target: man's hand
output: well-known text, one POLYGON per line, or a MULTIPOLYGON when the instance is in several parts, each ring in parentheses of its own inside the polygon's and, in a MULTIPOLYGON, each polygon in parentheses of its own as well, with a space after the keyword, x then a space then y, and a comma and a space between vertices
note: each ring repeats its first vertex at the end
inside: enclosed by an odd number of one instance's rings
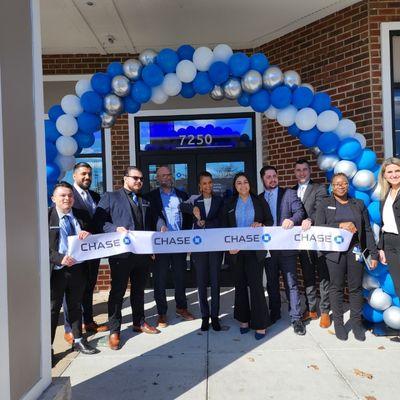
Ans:
POLYGON ((373 271, 378 265, 378 261, 376 260, 371 260, 370 263, 370 267, 373 271))
POLYGON ((260 223, 258 222, 254 222, 251 224, 251 227, 254 227, 252 228, 256 227, 260 227, 264 226, 260 223))
POLYGON ((128 233, 128 230, 124 227, 117 227, 116 231, 120 233, 128 233))
POLYGON ((200 210, 199 207, 195 206, 193 209, 193 214, 197 220, 200 220, 201 218, 200 210))
POLYGON ((198 226, 202 228, 205 226, 205 220, 198 220, 197 223, 198 226))
POLYGON ((352 233, 353 234, 357 232, 357 228, 355 226, 353 222, 343 222, 339 224, 339 228, 346 230, 352 233))
POLYGON ((282 223, 282 228, 285 229, 290 229, 294 226, 294 222, 292 220, 288 219, 284 219, 282 223))
POLYGON ((160 232, 167 232, 168 230, 167 226, 163 225, 160 229, 160 232))
POLYGON ((381 263, 387 265, 387 261, 384 250, 379 250, 379 258, 381 263))
POLYGON ((240 250, 229 250, 229 254, 234 255, 240 252, 238 251, 240 250))
POLYGON ((78 235, 78 239, 82 240, 86 238, 90 235, 90 232, 84 231, 80 231, 78 235))
POLYGON ((63 265, 69 267, 74 266, 72 265, 76 264, 76 260, 70 256, 66 255, 62 258, 61 265, 63 265))
POLYGON ((305 231, 310 229, 312 225, 312 221, 308 218, 304 220, 303 219, 301 226, 302 230, 304 230, 305 231))

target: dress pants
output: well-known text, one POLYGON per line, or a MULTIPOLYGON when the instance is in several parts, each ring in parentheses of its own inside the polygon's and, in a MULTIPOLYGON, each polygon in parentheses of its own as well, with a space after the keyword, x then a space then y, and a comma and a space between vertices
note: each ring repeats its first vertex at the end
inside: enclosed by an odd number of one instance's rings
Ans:
POLYGON ((240 322, 246 323, 247 322, 252 329, 266 329, 270 324, 269 315, 263 285, 263 263, 257 260, 255 251, 240 251, 236 256, 236 261, 233 265, 234 278, 235 284, 235 297, 234 318, 240 322), (250 291, 250 300, 249 298, 250 291))
POLYGON ((111 334, 120 332, 122 321, 122 308, 123 300, 127 287, 129 279, 131 279, 131 297, 132 317, 134 325, 139 325, 144 316, 144 288, 149 274, 150 256, 130 254, 127 258, 109 258, 111 274, 111 288, 109 296, 108 305, 109 329, 111 334))
POLYGON ((67 306, 69 312, 68 317, 74 337, 78 338, 82 337, 82 330, 81 326, 82 314, 82 298, 85 285, 87 269, 84 263, 74 265, 71 267, 64 267, 58 270, 53 270, 51 274, 50 288, 51 296, 51 342, 53 343, 58 322, 59 315, 64 296, 67 306))
POLYGON ((400 296, 400 234, 384 233, 383 240, 384 245, 383 246, 389 269, 392 278, 396 289, 397 296, 400 296))
POLYGON ((176 308, 183 309, 187 309, 187 303, 185 287, 185 275, 187 263, 186 262, 186 253, 175 253, 171 254, 156 254, 155 263, 153 271, 154 283, 154 298, 156 302, 158 315, 163 315, 167 313, 167 308, 168 308, 166 296, 166 288, 168 272, 170 265, 172 270, 175 290, 175 296, 176 308))
POLYGON ((350 246, 351 250, 341 253, 338 263, 326 259, 327 266, 329 271, 330 279, 330 283, 329 294, 332 312, 334 321, 339 324, 343 323, 343 304, 345 279, 346 273, 349 291, 350 313, 350 319, 354 322, 361 322, 361 317, 363 301, 362 288, 362 281, 364 268, 362 263, 355 260, 355 256, 352 252, 353 246, 350 246))
POLYGON ((300 262, 302 269, 305 287, 306 301, 306 307, 308 311, 315 312, 317 311, 317 297, 316 274, 316 270, 318 273, 320 284, 319 283, 320 295, 320 304, 319 306, 321 313, 329 313, 330 309, 329 296, 329 274, 324 257, 317 258, 317 252, 304 250, 299 253, 300 262))
POLYGON ((219 316, 220 292, 220 274, 222 258, 222 252, 200 252, 198 253, 192 253, 192 260, 195 267, 198 291, 199 304, 202 318, 210 317, 215 318, 219 316), (209 282, 211 289, 211 314, 208 302, 207 290, 209 282))
POLYGON ((267 279, 267 288, 269 300, 269 307, 272 320, 273 319, 279 318, 281 314, 281 300, 279 284, 279 278, 280 272, 282 272, 285 288, 289 303, 289 314, 292 322, 296 321, 301 319, 301 304, 298 286, 296 266, 297 260, 297 255, 285 255, 285 251, 270 251, 271 256, 265 259, 265 267, 267 279))

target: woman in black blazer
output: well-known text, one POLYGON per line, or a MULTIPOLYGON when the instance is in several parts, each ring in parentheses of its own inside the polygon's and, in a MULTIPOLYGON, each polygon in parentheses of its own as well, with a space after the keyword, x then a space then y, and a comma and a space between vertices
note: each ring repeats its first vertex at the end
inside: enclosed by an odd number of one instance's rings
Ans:
MULTIPOLYGON (((221 331, 219 317, 220 291, 220 271, 222 259, 222 252, 193 252, 191 256, 195 268, 197 281, 199 302, 202 319, 201 331, 207 331, 209 328, 209 320, 211 315, 212 328, 216 331, 221 331), (207 297, 207 289, 209 280, 211 288, 211 314, 207 297)), ((181 211, 185 213, 189 213, 193 215, 193 229, 206 229, 219 228, 221 225, 221 215, 223 204, 223 199, 219 196, 213 194, 213 183, 212 176, 209 172, 205 171, 200 173, 198 178, 200 196, 191 201, 190 200, 180 205, 181 211)))
POLYGON ((370 223, 368 212, 363 201, 348 197, 348 188, 349 184, 347 176, 340 172, 332 177, 332 196, 323 199, 317 209, 315 226, 328 226, 347 230, 354 235, 347 251, 341 252, 324 252, 330 276, 330 283, 329 294, 336 336, 339 340, 347 340, 348 334, 344 327, 343 314, 343 304, 345 277, 347 273, 350 305, 350 319, 355 338, 361 341, 365 340, 365 332, 361 322, 361 317, 363 301, 362 290, 362 280, 364 268, 361 253, 368 248, 372 259, 370 268, 376 268, 378 255, 370 223))
POLYGON ((390 268, 390 273, 395 285, 397 295, 400 295, 400 195, 400 159, 394 157, 386 159, 382 165, 379 177, 379 181, 381 188, 381 205, 382 225, 380 235, 380 239, 378 244, 380 260, 383 264, 388 264, 390 268))
MULTIPOLYGON (((234 318, 239 321, 241 333, 248 333, 250 328, 255 330, 255 338, 258 339, 265 337, 266 328, 270 323, 262 279, 263 277, 263 263, 266 255, 266 251, 240 251, 234 250, 230 252, 230 263, 233 267, 235 283, 235 301, 234 318), (248 293, 248 287, 250 290, 250 300, 248 293)), ((255 195, 251 191, 249 177, 244 173, 237 173, 233 179, 234 196, 228 200, 224 208, 223 217, 223 226, 230 227, 251 227, 273 226, 273 218, 271 212, 267 203, 262 201, 255 195)))

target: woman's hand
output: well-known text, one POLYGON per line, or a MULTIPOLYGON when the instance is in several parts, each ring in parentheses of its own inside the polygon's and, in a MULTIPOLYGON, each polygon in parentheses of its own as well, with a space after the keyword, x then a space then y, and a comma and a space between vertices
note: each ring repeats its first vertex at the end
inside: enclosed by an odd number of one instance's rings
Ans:
POLYGON ((262 223, 258 222, 253 222, 251 225, 251 227, 255 228, 256 227, 261 227, 263 226, 262 223))
POLYGON ((371 260, 370 263, 370 269, 373 270, 378 266, 378 261, 376 260, 371 260))
POLYGON ((80 231, 78 235, 78 239, 82 240, 86 238, 90 235, 90 232, 84 231, 80 231))
POLYGON ((229 250, 229 254, 234 255, 240 252, 238 251, 240 250, 229 250))
POLYGON ((197 223, 198 226, 202 228, 205 226, 205 220, 198 220, 197 223))
POLYGON ((193 208, 193 214, 197 220, 201 220, 201 216, 199 207, 195 206, 193 208))
POLYGON ((343 222, 339 224, 339 228, 346 230, 352 233, 353 234, 357 232, 357 228, 355 226, 353 222, 343 222))
POLYGON ((381 263, 387 265, 387 261, 384 250, 379 250, 379 259, 381 263))

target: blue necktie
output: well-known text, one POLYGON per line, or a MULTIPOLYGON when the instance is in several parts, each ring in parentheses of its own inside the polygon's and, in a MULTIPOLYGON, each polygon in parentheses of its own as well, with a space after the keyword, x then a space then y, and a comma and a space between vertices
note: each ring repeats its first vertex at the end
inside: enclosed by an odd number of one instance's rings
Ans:
POLYGON ((71 219, 69 215, 64 215, 63 220, 64 218, 66 230, 68 236, 71 236, 76 235, 76 231, 74 226, 72 223, 71 219))
POLYGON ((132 200, 137 207, 138 205, 138 199, 135 193, 132 192, 131 195, 132 200))

